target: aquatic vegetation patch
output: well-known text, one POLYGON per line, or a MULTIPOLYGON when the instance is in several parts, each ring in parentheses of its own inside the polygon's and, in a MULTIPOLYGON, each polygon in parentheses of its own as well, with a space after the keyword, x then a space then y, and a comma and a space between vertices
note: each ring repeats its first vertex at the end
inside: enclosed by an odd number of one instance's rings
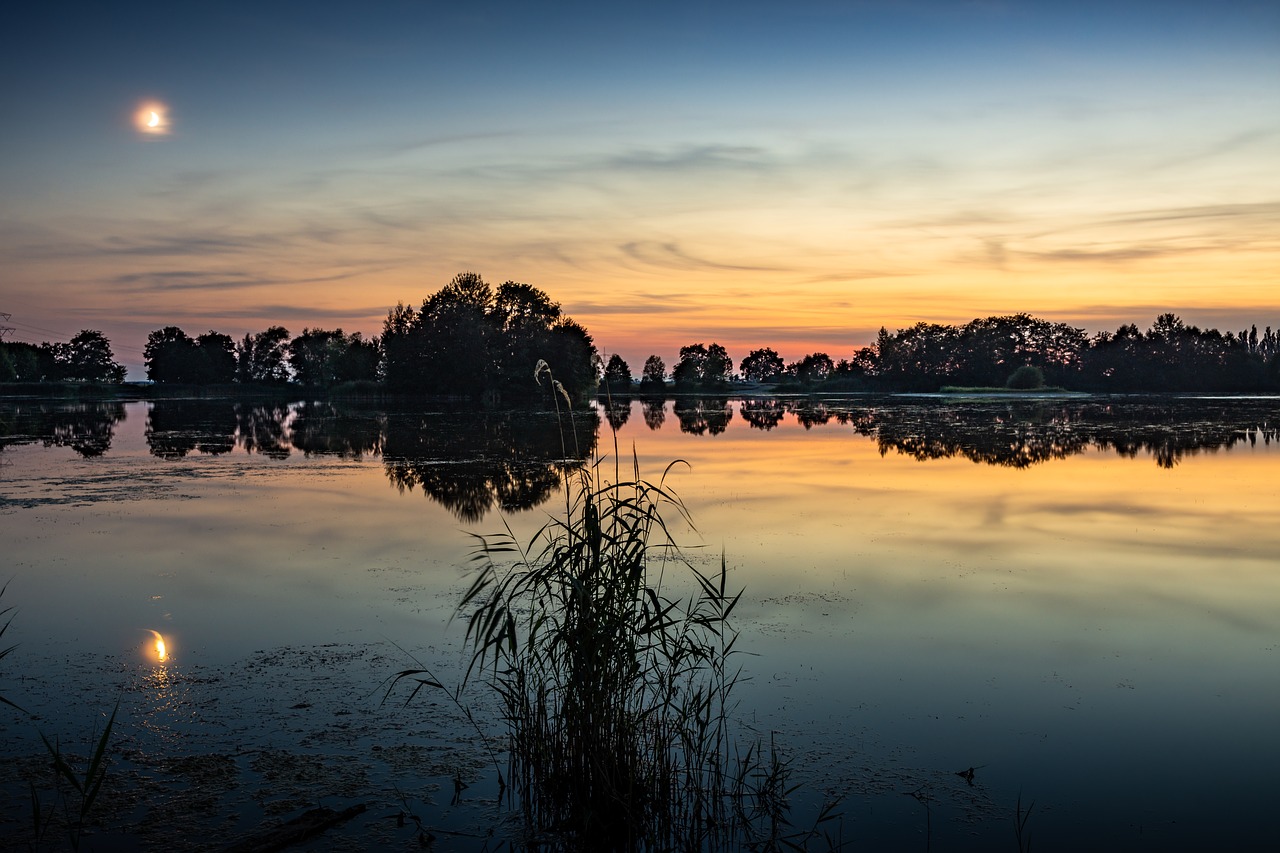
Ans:
MULTIPOLYGON (((821 835, 816 827, 835 816, 831 806, 823 807, 813 830, 797 830, 789 824, 790 768, 773 742, 743 736, 735 724, 734 688, 742 674, 734 665, 738 635, 729 621, 743 592, 729 590, 726 560, 715 571, 703 571, 683 556, 669 530, 665 513, 691 523, 684 505, 666 483, 675 461, 656 483, 642 479, 634 455, 629 478, 622 478, 615 448, 612 477, 599 457, 588 467, 565 472, 564 513, 547 521, 524 543, 511 530, 478 538, 473 558, 479 571, 459 604, 471 657, 465 681, 480 682, 499 698, 508 760, 507 776, 499 779, 524 817, 522 844, 549 850, 714 850, 786 843, 797 848, 821 835)), ((428 669, 400 671, 392 684, 416 683, 411 695, 444 687, 428 669)))

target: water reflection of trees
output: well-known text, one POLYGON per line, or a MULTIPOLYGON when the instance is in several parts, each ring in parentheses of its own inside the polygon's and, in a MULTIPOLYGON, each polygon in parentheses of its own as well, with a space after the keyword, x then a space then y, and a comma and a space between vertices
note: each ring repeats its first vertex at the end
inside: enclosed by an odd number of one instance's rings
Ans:
POLYGON ((599 418, 593 415, 559 419, 554 414, 504 413, 405 415, 388 417, 384 450, 384 469, 390 481, 403 491, 418 488, 467 523, 479 521, 496 506, 504 511, 524 510, 541 504, 555 492, 566 468, 579 466, 593 452, 599 430, 599 418))
POLYGON ((697 435, 707 434, 716 435, 724 433, 733 418, 733 410, 727 397, 701 397, 697 398, 677 397, 673 403, 673 413, 677 418, 682 432, 697 435))
POLYGON ((67 447, 86 458, 99 457, 109 450, 118 424, 126 419, 126 411, 123 403, 115 401, 70 404, 58 402, 30 402, 22 401, 0 408, 0 451, 10 446, 38 443, 45 447, 67 447))
POLYGON ((145 436, 150 452, 155 456, 166 459, 180 459, 194 452, 215 455, 232 452, 236 446, 237 417, 234 407, 224 401, 190 399, 157 401, 151 407, 147 417, 145 436))
POLYGON ((745 399, 741 401, 739 411, 745 422, 753 428, 768 431, 779 425, 782 421, 787 411, 787 402, 777 398, 760 398, 758 399, 745 399))
POLYGON ((334 456, 344 459, 360 459, 367 455, 378 455, 382 453, 387 421, 386 412, 320 402, 303 403, 296 408, 290 428, 290 444, 308 456, 334 456))
MULTIPOLYGON (((146 417, 145 437, 152 455, 177 460, 194 453, 217 455, 237 451, 283 460, 293 453, 354 459, 382 456, 388 478, 403 490, 421 489, 465 521, 476 521, 495 507, 511 510, 533 507, 554 493, 565 465, 581 463, 596 445, 601 416, 575 414, 576 446, 564 418, 565 444, 555 414, 482 411, 389 412, 357 404, 200 400, 153 400, 146 417)), ((876 442, 880 454, 897 453, 921 460, 961 457, 985 464, 1023 468, 1095 449, 1131 458, 1147 455, 1166 469, 1197 453, 1280 439, 1280 399, 1136 397, 1020 400, 967 400, 870 396, 850 399, 768 398, 740 400, 736 408, 747 428, 769 432, 791 418, 806 428, 847 428, 876 442)), ((107 453, 127 410, 122 402, 7 401, 0 405, 0 450, 25 443, 69 448, 87 458, 107 453)), ((682 432, 694 435, 722 434, 734 420, 734 405, 726 397, 676 399, 671 407, 682 432)), ((640 412, 648 429, 661 429, 667 418, 663 400, 642 399, 640 412)), ((632 402, 619 400, 599 412, 614 430, 626 425, 632 402)))
MULTIPOLYGON (((1112 451, 1127 458, 1149 455, 1162 467, 1171 468, 1188 456, 1248 442, 1270 444, 1280 426, 1280 399, 1236 397, 1213 398, 1138 396, 1108 398, 968 400, 881 395, 853 398, 742 398, 736 409, 749 428, 770 432, 791 417, 807 430, 832 425, 849 428, 875 441, 882 456, 893 451, 922 461, 959 456, 983 464, 1022 468, 1092 450, 1112 451)), ((733 406, 724 398, 676 398, 672 406, 682 432, 697 435, 723 433, 733 418, 733 406)), ((643 419, 650 430, 663 427, 665 412, 662 400, 641 400, 643 419)), ((612 425, 617 415, 605 414, 612 425)))
POLYGON ((627 422, 631 416, 632 400, 628 397, 610 397, 602 401, 601 407, 604 411, 605 417, 611 429, 620 430, 627 422))
POLYGON ((1071 401, 1051 400, 1026 401, 904 402, 887 398, 867 405, 846 401, 788 400, 787 408, 806 429, 832 420, 876 441, 881 455, 894 452, 920 460, 943 459, 957 456, 985 464, 1022 468, 1078 454, 1092 448, 1132 458, 1146 453, 1162 467, 1172 468, 1189 455, 1232 447, 1243 442, 1270 444, 1280 427, 1280 400, 1237 398, 1132 398, 1071 401))
POLYGON ((284 459, 290 455, 292 444, 288 431, 288 424, 293 410, 288 404, 272 403, 233 405, 236 422, 236 444, 248 453, 256 453, 275 459, 284 459))
POLYGON ((643 418, 647 427, 651 430, 659 430, 665 422, 666 413, 664 400, 659 398, 644 398, 641 402, 643 418))

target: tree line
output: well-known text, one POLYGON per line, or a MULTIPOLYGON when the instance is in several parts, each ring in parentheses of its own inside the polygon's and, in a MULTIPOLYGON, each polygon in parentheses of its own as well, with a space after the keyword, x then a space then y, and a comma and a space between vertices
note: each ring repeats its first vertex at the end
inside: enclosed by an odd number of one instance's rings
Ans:
MULTIPOLYGON (((236 339, 214 330, 194 336, 174 325, 150 332, 143 352, 147 379, 157 384, 275 386, 293 385, 324 389, 347 384, 370 383, 394 392, 486 399, 523 399, 552 393, 552 383, 572 401, 587 400, 597 387, 596 349, 589 331, 566 315, 543 290, 510 280, 493 289, 478 273, 461 273, 415 308, 401 304, 389 311, 381 335, 369 338, 335 329, 304 328, 296 337, 280 325, 236 339), (549 374, 540 391, 534 372, 543 361, 549 374)), ((0 381, 36 382, 69 381, 116 383, 124 381, 125 368, 114 360, 109 341, 100 331, 84 330, 67 344, 6 344, 0 348, 0 381)))
POLYGON ((1257 327, 1226 333, 1185 324, 1176 314, 1162 313, 1144 333, 1133 323, 1089 336, 1082 329, 1021 314, 976 319, 962 325, 919 323, 892 333, 881 327, 875 343, 855 349, 849 357, 837 360, 820 351, 788 363, 770 346, 751 350, 738 364, 738 373, 723 345, 696 343, 681 348, 668 385, 665 365, 658 355, 649 356, 637 383, 626 361, 616 354, 609 358, 601 378, 612 395, 665 393, 667 389, 695 393, 720 393, 746 382, 786 390, 934 392, 946 387, 1016 388, 1032 389, 1046 386, 1093 392, 1177 391, 1280 391, 1280 336, 1268 326, 1260 335, 1257 327))
MULTIPOLYGON (((174 325, 150 333, 144 353, 148 380, 161 384, 298 386, 325 389, 357 382, 399 393, 516 401, 551 392, 534 384, 535 367, 543 360, 567 397, 579 403, 601 387, 610 394, 721 393, 746 384, 779 390, 864 391, 936 391, 947 386, 1033 388, 1046 386, 1094 392, 1280 390, 1280 336, 1269 327, 1223 333, 1186 324, 1174 313, 1161 314, 1145 332, 1132 323, 1089 336, 1079 328, 1022 314, 977 319, 961 325, 920 323, 891 333, 882 326, 874 343, 854 349, 846 359, 815 352, 788 363, 771 346, 751 350, 736 365, 723 345, 696 343, 682 347, 671 371, 659 355, 649 355, 637 377, 623 358, 614 353, 601 368, 592 336, 541 289, 510 280, 494 288, 476 273, 460 273, 415 308, 401 303, 389 311, 379 337, 307 327, 296 337, 280 325, 235 340, 215 330, 193 337, 174 325)), ((101 332, 87 329, 65 344, 4 343, 0 348, 0 381, 123 381, 125 373, 101 332)))

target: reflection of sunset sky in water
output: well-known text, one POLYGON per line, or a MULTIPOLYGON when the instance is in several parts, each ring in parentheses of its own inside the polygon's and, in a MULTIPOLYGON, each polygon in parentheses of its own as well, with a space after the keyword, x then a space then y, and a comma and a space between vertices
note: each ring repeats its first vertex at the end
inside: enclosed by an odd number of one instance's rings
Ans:
MULTIPOLYGON (((716 566, 723 551, 745 595, 739 609, 749 681, 743 686, 744 707, 759 708, 759 724, 786 732, 818 732, 831 746, 876 761, 955 770, 981 763, 988 784, 1056 804, 1059 815, 1120 800, 1111 786, 1124 786, 1126 807, 1154 819, 1176 805, 1189 832, 1228 789, 1242 811, 1267 787, 1256 769, 1280 760, 1270 730, 1280 691, 1273 676, 1280 635, 1280 531, 1273 522, 1280 505, 1280 443, 1263 439, 1190 455, 1165 469, 1145 450, 1132 459, 1099 448, 1020 469, 977 463, 961 456, 920 462, 832 421, 807 430, 790 414, 769 431, 748 428, 736 404, 722 434, 683 434, 668 402, 662 430, 649 430, 639 402, 616 436, 626 475, 633 445, 644 476, 656 478, 673 458, 685 459, 668 481, 688 504, 698 531, 674 530, 698 565, 716 566), (1196 765, 1196 779, 1178 775, 1184 761, 1196 765)), ((135 645, 138 624, 181 633, 182 666, 239 659, 259 648, 340 641, 439 643, 460 636, 444 628, 466 576, 467 531, 497 532, 504 521, 495 513, 470 526, 420 492, 397 491, 377 457, 191 453, 165 460, 148 453, 143 408, 132 404, 106 457, 85 460, 65 448, 12 447, 4 451, 6 487, 32 504, 10 503, 0 517, 16 578, 8 594, 22 599, 22 627, 75 625, 60 648, 98 652, 135 645)), ((522 540, 558 508, 558 492, 546 506, 506 517, 522 540)), ((172 660, 153 667, 158 706, 170 707, 172 660)), ((607 430, 598 447, 613 454, 607 430)))

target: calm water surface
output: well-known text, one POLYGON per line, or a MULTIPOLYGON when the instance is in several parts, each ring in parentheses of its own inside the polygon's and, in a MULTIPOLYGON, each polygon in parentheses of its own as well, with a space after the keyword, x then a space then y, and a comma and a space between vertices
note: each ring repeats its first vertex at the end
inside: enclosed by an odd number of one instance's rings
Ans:
MULTIPOLYGON (((38 712, 45 730, 81 736, 121 697, 123 763, 146 770, 163 754, 230 755, 242 771, 272 776, 260 756, 276 752, 371 756, 392 748, 457 749, 441 731, 411 733, 425 709, 379 708, 379 681, 418 658, 456 674, 461 626, 447 624, 466 577, 473 532, 532 532, 563 500, 557 484, 565 467, 595 451, 655 479, 677 458, 668 481, 686 502, 697 529, 676 528, 694 563, 714 568, 723 554, 745 594, 740 610, 743 718, 766 738, 776 730, 810 796, 845 795, 843 836, 858 849, 1012 849, 1017 797, 1037 803, 1029 825, 1037 849, 1189 849, 1270 839, 1280 707, 1280 399, 1076 398, 1019 402, 898 397, 817 402, 720 400, 627 404, 575 422, 580 436, 563 446, 554 417, 168 401, 65 408, 35 400, 0 404, 0 527, 10 584, 2 605, 19 608, 5 641, 22 645, 0 664, 0 694, 38 712), (153 630, 166 637, 169 657, 156 661, 153 630)), ((7 757, 38 753, 38 735, 12 710, 3 708, 7 757)), ((352 797, 387 783, 391 770, 349 781, 352 797)), ((3 780, 11 799, 28 791, 12 774, 3 780)), ((229 838, 251 819, 220 825, 229 838)), ((273 801, 263 794, 253 803, 270 815, 273 801)))

